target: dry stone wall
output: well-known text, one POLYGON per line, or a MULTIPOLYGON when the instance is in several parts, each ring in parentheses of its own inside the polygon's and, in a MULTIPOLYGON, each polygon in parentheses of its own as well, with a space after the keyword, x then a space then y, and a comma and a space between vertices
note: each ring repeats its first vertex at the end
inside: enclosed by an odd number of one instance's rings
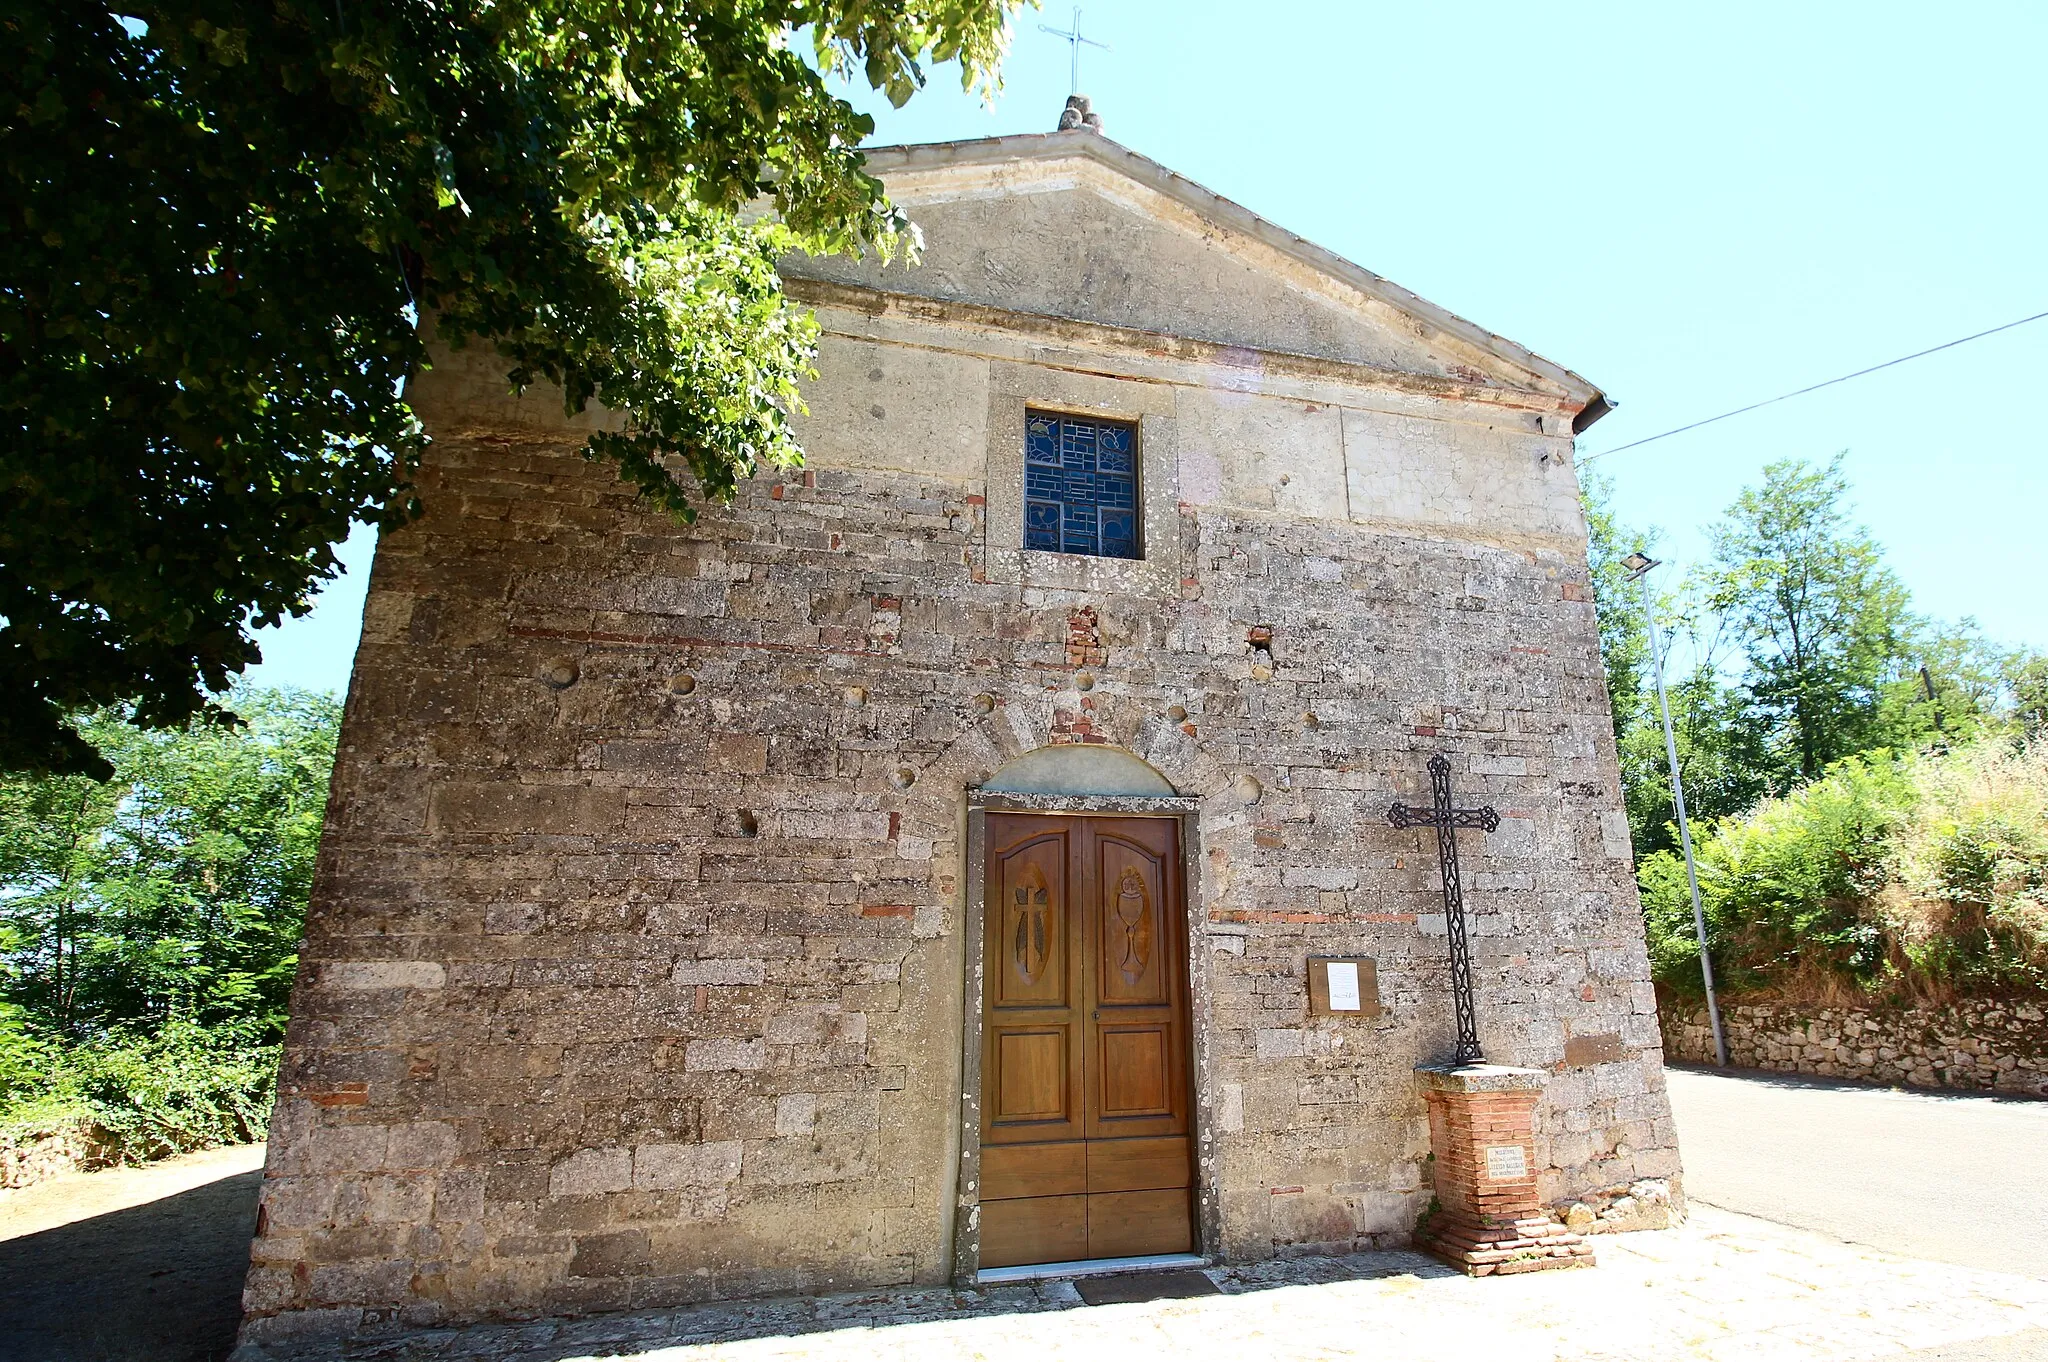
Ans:
MULTIPOLYGON (((1967 1000, 1942 1008, 1821 1008, 1782 1004, 1737 1003, 1723 1007, 1724 1028, 1734 1066, 1926 1087, 2018 1093, 2048 1097, 2048 998, 2032 1000, 1967 1000)), ((1716 1060, 1709 1021, 1703 1008, 1667 1007, 1662 1014, 1665 1050, 1672 1058, 1711 1064, 1716 1060)))
POLYGON ((53 1128, 0 1134, 0 1189, 15 1189, 71 1173, 106 1167, 118 1154, 118 1144, 101 1128, 89 1122, 69 1122, 53 1128))
MULTIPOLYGON (((1459 798, 1498 806, 1501 828, 1462 841, 1483 1043, 1494 1061, 1550 1068, 1534 1151, 1546 1202, 1610 1209, 1641 1187, 1676 1202, 1678 1170, 1583 555, 1572 548, 1429 537, 1183 500, 1166 504, 1143 571, 1076 588, 995 579, 983 568, 989 486, 968 476, 838 467, 757 480, 688 527, 649 512, 558 423, 468 419, 513 406, 450 366, 417 394, 437 441, 420 476, 426 518, 383 539, 373 575, 297 987, 249 1287, 247 1337, 946 1279, 960 1163, 965 797, 1010 759, 1053 743, 1108 743, 1139 754, 1198 804, 1193 946, 1202 1170, 1220 1213, 1210 1248, 1228 1260, 1404 1243, 1429 1198, 1427 1117, 1411 1069, 1452 1047, 1434 836, 1387 827, 1387 805, 1426 798, 1426 758, 1449 752, 1459 798), (1308 1016, 1308 955, 1375 957, 1385 1013, 1372 1019, 1308 1016)), ((877 382, 887 358, 826 381, 877 382)), ((1143 398, 1172 416, 1172 388, 1143 398)))

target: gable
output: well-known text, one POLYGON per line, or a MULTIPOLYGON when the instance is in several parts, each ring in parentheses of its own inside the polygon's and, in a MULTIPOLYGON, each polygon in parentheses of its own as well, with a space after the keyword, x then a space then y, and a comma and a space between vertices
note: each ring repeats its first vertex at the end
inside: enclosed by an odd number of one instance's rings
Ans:
POLYGON ((1586 381, 1408 293, 1095 134, 1078 132, 877 150, 869 163, 924 235, 923 258, 915 265, 833 257, 786 261, 785 273, 804 278, 1491 386, 1527 389, 1588 403, 1599 395, 1586 381))

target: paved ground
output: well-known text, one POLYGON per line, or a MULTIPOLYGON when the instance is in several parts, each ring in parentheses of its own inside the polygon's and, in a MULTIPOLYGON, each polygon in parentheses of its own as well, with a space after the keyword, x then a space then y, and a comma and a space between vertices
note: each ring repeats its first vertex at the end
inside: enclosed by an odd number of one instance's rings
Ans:
POLYGON ((1741 1070, 1733 1075, 1688 1066, 1667 1071, 1689 1196, 1698 1201, 1912 1256, 2048 1278, 2048 1100, 1892 1090, 1741 1070))
POLYGON ((217 1362, 230 1350, 239 1316, 240 1283, 248 1261, 263 1145, 205 1151, 144 1168, 75 1175, 0 1194, 0 1362, 217 1362))
POLYGON ((1682 1230, 1602 1237, 1597 1269, 1471 1280, 1411 1253, 1305 1260, 1209 1271, 1223 1295, 1126 1305, 1083 1306, 1071 1282, 984 1292, 904 1291, 718 1306, 572 1322, 431 1332, 331 1351, 271 1355, 306 1362, 556 1362, 600 1356, 651 1362, 816 1362, 857 1357, 864 1362, 1094 1362, 1098 1359, 1176 1358, 1186 1362, 1350 1358, 1414 1362, 1829 1362, 1920 1355, 1947 1361, 2026 1358, 2048 1333, 2048 1281, 1898 1257, 1704 1206, 1682 1230), (1998 1336, 1994 1351, 1948 1346, 1998 1336))
MULTIPOLYGON (((558 1362, 601 1356, 656 1362, 764 1362, 768 1359, 1019 1359, 1313 1359, 1355 1357, 1417 1362, 1483 1357, 1494 1362, 1837 1362, 1886 1356, 1920 1362, 2048 1362, 2048 1103, 1891 1092, 1771 1076, 1674 1070, 1671 1083, 1696 1214, 1681 1231, 1600 1238, 1598 1270, 1473 1282, 1407 1253, 1214 1271, 1224 1296, 1087 1308, 1069 1283, 974 1293, 920 1291, 762 1302, 583 1321, 422 1333, 301 1357, 316 1362, 558 1362)), ((262 1151, 255 1145, 0 1193, 0 1362, 218 1362, 230 1345, 262 1151)))

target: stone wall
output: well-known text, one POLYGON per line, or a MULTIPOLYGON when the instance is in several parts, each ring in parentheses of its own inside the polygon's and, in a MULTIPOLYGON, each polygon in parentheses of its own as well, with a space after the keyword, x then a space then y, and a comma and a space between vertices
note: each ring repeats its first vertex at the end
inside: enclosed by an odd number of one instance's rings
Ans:
POLYGON ((86 1122, 64 1124, 53 1129, 0 1134, 0 1189, 20 1188, 69 1173, 88 1171, 109 1165, 118 1149, 101 1128, 86 1122))
POLYGON ((1448 1055, 1453 1040, 1434 834, 1388 827, 1388 805, 1427 799, 1426 760, 1447 752, 1458 797, 1499 807, 1499 830, 1461 834, 1482 1041, 1494 1061, 1550 1069, 1533 1152, 1546 1204, 1612 1206, 1652 1183, 1675 1203, 1678 1171, 1570 464, 1570 406, 1474 375, 1422 378, 1046 319, 840 292, 813 295, 829 337, 804 431, 814 469, 755 480, 687 527, 647 510, 607 469, 576 457, 583 432, 540 392, 513 401, 488 367, 448 355, 410 391, 435 440, 419 479, 426 517, 380 542, 346 714, 281 1080, 244 1336, 946 1279, 961 1185, 966 795, 1019 755, 1056 743, 1111 744, 1145 759, 1196 805, 1191 900, 1198 1151, 1223 1259, 1404 1243, 1429 1198, 1427 1121, 1412 1066, 1448 1055), (1031 402, 1139 423, 1145 559, 1132 562, 1020 551, 1022 411, 1031 402), (1310 1017, 1305 972, 1310 954, 1375 958, 1382 1014, 1310 1017))
POLYGON ((444 436, 422 476, 428 519, 385 538, 375 570, 295 1002, 248 1302, 253 1318, 342 1327, 394 1307, 426 1319, 944 1278, 957 1143, 963 789, 1060 733, 1129 747, 1199 797, 1209 1068, 1203 1094, 1227 1257, 1399 1242, 1426 1201, 1426 1124, 1409 1068, 1449 1050, 1443 927, 1432 845, 1384 825, 1386 804, 1420 798, 1426 756, 1450 749, 1460 795, 1502 807, 1502 829, 1466 843, 1483 1040, 1496 1059, 1556 1068, 1539 1129, 1545 1198, 1556 1201, 1677 1171, 1625 848, 1607 835, 1619 798, 1582 566, 1567 559, 1189 510, 1172 549, 1190 586, 1166 603, 1077 596, 974 584, 969 550, 979 494, 960 486, 833 470, 747 486, 738 505, 684 528, 643 511, 613 479, 559 445, 444 436), (1306 956, 1374 955, 1387 1014, 1371 1022, 1306 1016, 1306 956), (1105 657, 1083 691, 1066 654, 1079 617, 1105 657), (1250 625, 1273 629, 1271 678, 1251 682, 1250 625))
MULTIPOLYGON (((1731 1063, 1740 1067, 1893 1083, 1917 1087, 1996 1091, 2048 1096, 2048 999, 2032 1000, 1968 1000, 1940 1008, 1832 1008, 1766 1003, 1736 1003, 1722 1007, 1731 1063)), ((1705 1008, 1667 1006, 1661 1014, 1665 1050, 1670 1058, 1712 1064, 1716 1057, 1705 1008)))

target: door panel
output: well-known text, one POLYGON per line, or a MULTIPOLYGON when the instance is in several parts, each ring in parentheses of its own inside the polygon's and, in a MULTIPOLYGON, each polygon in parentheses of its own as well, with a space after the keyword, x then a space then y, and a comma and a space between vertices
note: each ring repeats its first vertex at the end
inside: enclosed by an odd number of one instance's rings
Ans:
POLYGON ((1103 1120, 1141 1116, 1172 1116, 1169 1100, 1169 1028, 1164 1025, 1103 1027, 1100 1033, 1100 1090, 1097 1111, 1103 1120))
POLYGON ((1193 1238, 1189 1188, 1093 1194, 1085 1198, 1088 1209, 1087 1256, 1098 1258, 1193 1252, 1193 1238))
POLYGON ((1176 824, 1156 819, 1090 819, 1081 839, 1087 869, 1083 882, 1083 911, 1091 920, 1084 974, 1089 990, 1089 1088, 1083 1114, 1084 1134, 1091 1139, 1188 1134, 1184 921, 1176 824))
POLYGON ((982 1265, 990 1267, 1085 1258, 1190 1251, 1193 1247, 1185 917, 1176 820, 1158 818, 990 814, 986 824, 982 1158, 982 1265))
POLYGON ((996 1145, 983 1150, 981 1166, 981 1196, 982 1200, 1079 1194, 1091 1190, 1086 1142, 1076 1141, 1052 1144, 996 1145))
POLYGON ((1069 1120, 1072 1114, 1068 1081, 1067 1028, 1039 1029, 1006 1028, 998 1040, 996 1087, 998 1099, 994 1118, 1002 1124, 1069 1120))
MULTIPOLYGON (((1085 1189, 1091 1193, 1130 1191, 1185 1187, 1191 1185, 1190 1146, 1185 1137, 1174 1136, 1143 1139, 1085 1142, 1086 1164, 1085 1189)), ((984 1187, 988 1182, 984 1171, 984 1187)))
POLYGON ((992 841, 986 878, 989 895, 985 920, 983 1141, 987 1144, 1075 1139, 1082 1135, 1085 1037, 1075 969, 1083 914, 1076 911, 1071 890, 1079 881, 1077 835, 1069 819, 1020 819, 1000 846, 992 841))
POLYGON ((1089 1258, 1088 1207, 1093 1198, 1082 1195, 984 1201, 981 1206, 981 1263, 985 1267, 1072 1261, 1089 1258))
POLYGON ((998 1006, 1064 1006, 1068 1003, 1065 874, 1066 838, 1060 835, 1036 838, 1005 859, 1000 898, 1003 913, 998 943, 1002 965, 992 981, 998 1006))
POLYGON ((1165 958, 1175 935, 1166 919, 1165 874, 1159 857, 1125 840, 1106 836, 1097 839, 1093 883, 1097 887, 1100 930, 1098 943, 1097 998, 1103 1006, 1139 1004, 1170 1005, 1172 998, 1167 982, 1172 973, 1165 958))

